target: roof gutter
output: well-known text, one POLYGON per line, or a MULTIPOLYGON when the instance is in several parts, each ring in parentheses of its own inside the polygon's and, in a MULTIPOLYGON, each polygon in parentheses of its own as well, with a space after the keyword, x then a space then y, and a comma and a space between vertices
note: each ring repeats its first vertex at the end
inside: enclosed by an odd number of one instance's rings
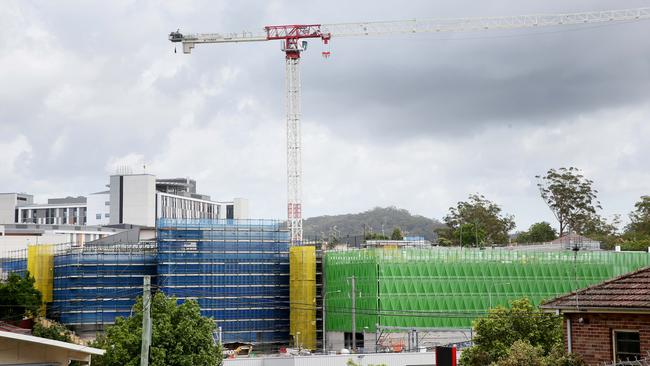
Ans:
POLYGON ((650 308, 616 308, 594 307, 582 307, 578 308, 572 307, 549 307, 541 306, 540 309, 545 312, 550 313, 555 313, 559 315, 563 313, 612 313, 635 314, 650 314, 650 308))

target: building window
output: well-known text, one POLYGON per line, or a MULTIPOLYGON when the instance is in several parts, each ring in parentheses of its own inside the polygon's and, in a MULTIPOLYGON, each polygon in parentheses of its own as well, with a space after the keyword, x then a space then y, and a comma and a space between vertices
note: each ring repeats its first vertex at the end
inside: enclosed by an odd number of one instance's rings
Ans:
POLYGON ((105 213, 105 218, 109 218, 110 216, 110 214, 109 213, 105 213))
POLYGON ((234 205, 227 205, 226 208, 226 219, 234 219, 234 205))
POLYGON ((105 201, 105 206, 110 206, 110 201, 105 201))
POLYGON ((96 214, 96 219, 99 220, 101 219, 101 213, 97 213, 99 214, 96 214))
POLYGON ((623 361, 631 361, 636 360, 641 357, 640 342, 639 331, 614 331, 614 353, 616 362, 623 361))

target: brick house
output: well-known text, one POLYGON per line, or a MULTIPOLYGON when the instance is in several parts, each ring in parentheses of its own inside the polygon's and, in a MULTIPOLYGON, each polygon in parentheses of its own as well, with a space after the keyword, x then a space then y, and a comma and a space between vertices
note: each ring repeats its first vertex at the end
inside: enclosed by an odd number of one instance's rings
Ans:
POLYGON ((650 350, 650 267, 648 267, 554 299, 546 302, 540 306, 543 310, 563 315, 563 323, 565 343, 565 350, 570 353, 576 353, 582 356, 589 365, 601 365, 615 362, 648 357, 650 350))

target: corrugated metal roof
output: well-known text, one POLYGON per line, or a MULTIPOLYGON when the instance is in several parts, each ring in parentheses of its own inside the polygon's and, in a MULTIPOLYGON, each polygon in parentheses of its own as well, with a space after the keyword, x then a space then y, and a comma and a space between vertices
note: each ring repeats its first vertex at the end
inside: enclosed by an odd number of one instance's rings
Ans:
POLYGON ((562 309, 566 310, 587 309, 640 310, 650 312, 650 267, 641 269, 604 282, 563 296, 558 297, 542 304, 541 307, 547 309, 562 309))
POLYGON ((44 346, 54 347, 87 354, 96 355, 101 355, 105 354, 106 350, 86 346, 39 337, 29 335, 0 331, 0 338, 10 339, 38 344, 44 346))

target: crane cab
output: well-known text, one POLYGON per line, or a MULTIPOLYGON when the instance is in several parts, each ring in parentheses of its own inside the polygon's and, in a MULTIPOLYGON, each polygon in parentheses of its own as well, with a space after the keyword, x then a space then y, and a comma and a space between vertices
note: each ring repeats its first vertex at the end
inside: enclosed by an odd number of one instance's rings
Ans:
POLYGON ((169 40, 172 42, 182 42, 183 40, 183 34, 178 31, 174 31, 176 32, 171 32, 169 35, 169 40))

